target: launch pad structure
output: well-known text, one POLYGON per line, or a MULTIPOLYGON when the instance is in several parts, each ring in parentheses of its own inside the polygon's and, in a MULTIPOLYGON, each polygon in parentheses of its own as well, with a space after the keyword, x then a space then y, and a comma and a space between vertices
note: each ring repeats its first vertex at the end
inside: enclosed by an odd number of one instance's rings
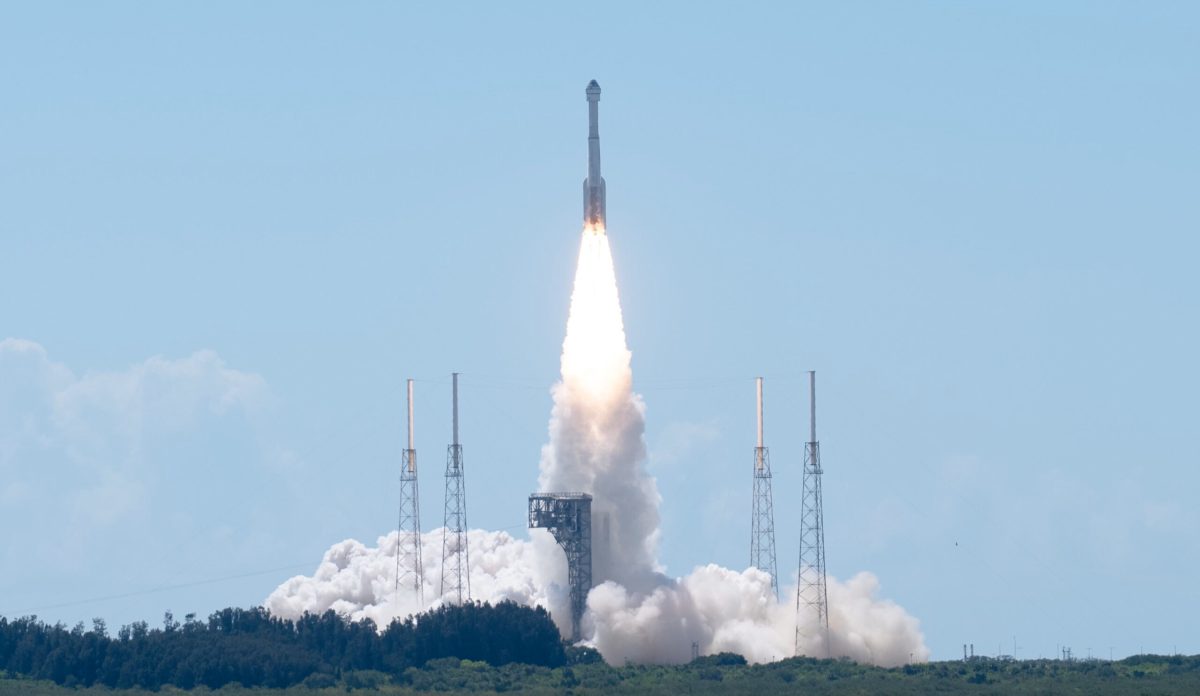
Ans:
POLYGON ((529 529, 540 528, 549 530, 566 554, 572 619, 572 641, 579 641, 581 637, 581 621, 586 605, 587 595, 592 586, 591 495, 583 493, 536 493, 529 496, 529 529))

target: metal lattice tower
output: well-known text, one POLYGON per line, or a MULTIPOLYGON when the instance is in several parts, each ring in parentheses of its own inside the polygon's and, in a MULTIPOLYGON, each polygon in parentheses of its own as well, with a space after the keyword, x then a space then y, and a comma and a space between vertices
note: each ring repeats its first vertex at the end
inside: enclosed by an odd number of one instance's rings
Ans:
POLYGON ((400 477, 400 500, 396 555, 396 589, 411 588, 416 598, 419 607, 423 607, 423 568, 421 554, 421 539, 417 474, 417 455, 414 447, 413 380, 407 379, 407 448, 403 450, 400 477))
POLYGON ((829 626, 821 479, 822 473, 819 444, 816 433, 815 371, 810 371, 810 441, 806 443, 803 467, 801 530, 797 600, 797 621, 795 651, 799 656, 802 633, 801 627, 806 619, 810 621, 811 631, 820 636, 825 649, 825 657, 831 657, 829 626))
POLYGON ((445 496, 441 583, 440 594, 443 598, 450 597, 459 604, 470 600, 469 559, 466 516, 467 512, 462 446, 459 442, 458 395, 458 373, 452 373, 452 443, 448 446, 445 476, 445 496))
POLYGON ((757 410, 757 445, 754 450, 753 471, 753 489, 750 564, 770 574, 772 590, 778 596, 775 538, 774 532, 772 479, 768 448, 764 447, 763 432, 763 400, 762 377, 757 377, 756 382, 757 410))
POLYGON ((572 642, 581 640, 580 625, 585 608, 588 593, 592 586, 591 517, 592 496, 584 493, 542 493, 529 495, 529 528, 544 528, 549 530, 566 554, 572 616, 572 642))

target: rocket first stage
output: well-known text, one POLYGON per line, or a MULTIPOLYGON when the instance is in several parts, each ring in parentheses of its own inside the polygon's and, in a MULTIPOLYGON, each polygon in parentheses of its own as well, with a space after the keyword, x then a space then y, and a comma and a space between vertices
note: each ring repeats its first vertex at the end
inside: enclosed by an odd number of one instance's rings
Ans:
POLYGON ((601 89, 596 81, 592 80, 585 89, 589 106, 588 174, 583 184, 583 215, 585 226, 594 232, 603 233, 605 229, 605 183, 600 172, 600 159, 598 125, 598 105, 601 89))

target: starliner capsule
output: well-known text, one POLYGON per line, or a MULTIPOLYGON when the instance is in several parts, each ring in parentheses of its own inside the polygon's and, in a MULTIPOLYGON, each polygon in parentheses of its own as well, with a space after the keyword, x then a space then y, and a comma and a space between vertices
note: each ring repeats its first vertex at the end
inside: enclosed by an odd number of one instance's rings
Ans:
POLYGON ((596 81, 592 80, 585 89, 589 106, 588 169, 587 177, 583 183, 583 214, 585 227, 596 233, 605 233, 605 182, 601 175, 598 124, 598 105, 601 89, 596 81))

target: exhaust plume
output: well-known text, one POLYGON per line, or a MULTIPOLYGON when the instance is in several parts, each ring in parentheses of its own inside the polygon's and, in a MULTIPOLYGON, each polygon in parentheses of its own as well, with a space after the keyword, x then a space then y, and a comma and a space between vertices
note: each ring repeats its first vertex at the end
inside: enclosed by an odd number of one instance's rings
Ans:
MULTIPOLYGON (((539 491, 582 492, 593 495, 593 586, 583 620, 584 643, 596 647, 609 663, 639 662, 678 663, 689 660, 693 641, 703 654, 731 650, 756 663, 791 657, 795 648, 796 620, 793 586, 777 601, 768 574, 753 568, 739 572, 714 565, 701 566, 683 578, 667 578, 657 560, 660 495, 646 468, 643 400, 632 389, 631 354, 627 347, 609 241, 602 227, 588 227, 583 234, 561 360, 561 380, 551 389, 554 403, 549 424, 549 439, 540 456, 539 491)), ((424 579, 425 597, 436 597, 428 607, 417 607, 414 593, 395 589, 396 533, 380 538, 373 549, 351 539, 331 547, 312 577, 296 576, 278 587, 264 603, 273 613, 287 617, 332 609, 353 619, 370 618, 382 627, 392 620, 451 600, 437 595, 440 569, 430 563, 424 579)), ((549 608, 563 635, 570 635, 570 615, 564 555, 547 532, 531 529, 531 541, 517 540, 504 532, 469 531, 472 595, 483 601, 510 600, 549 608)), ((896 604, 878 597, 878 580, 862 572, 844 583, 829 577, 830 654, 882 665, 896 665, 929 657, 917 620, 896 604)), ((801 653, 823 657, 827 652, 820 631, 801 625, 801 653)), ((437 557, 442 529, 424 534, 425 557, 437 557)))
MULTIPOLYGON (((555 492, 579 491, 592 494, 593 580, 596 584, 609 580, 642 592, 656 584, 659 496, 655 481, 645 471, 644 403, 632 390, 631 354, 627 347, 608 237, 601 229, 584 231, 561 358, 561 379, 552 390, 554 404, 549 425, 549 443, 543 447, 540 465, 539 490, 555 492)), ((551 549, 549 543, 538 548, 551 549)))

